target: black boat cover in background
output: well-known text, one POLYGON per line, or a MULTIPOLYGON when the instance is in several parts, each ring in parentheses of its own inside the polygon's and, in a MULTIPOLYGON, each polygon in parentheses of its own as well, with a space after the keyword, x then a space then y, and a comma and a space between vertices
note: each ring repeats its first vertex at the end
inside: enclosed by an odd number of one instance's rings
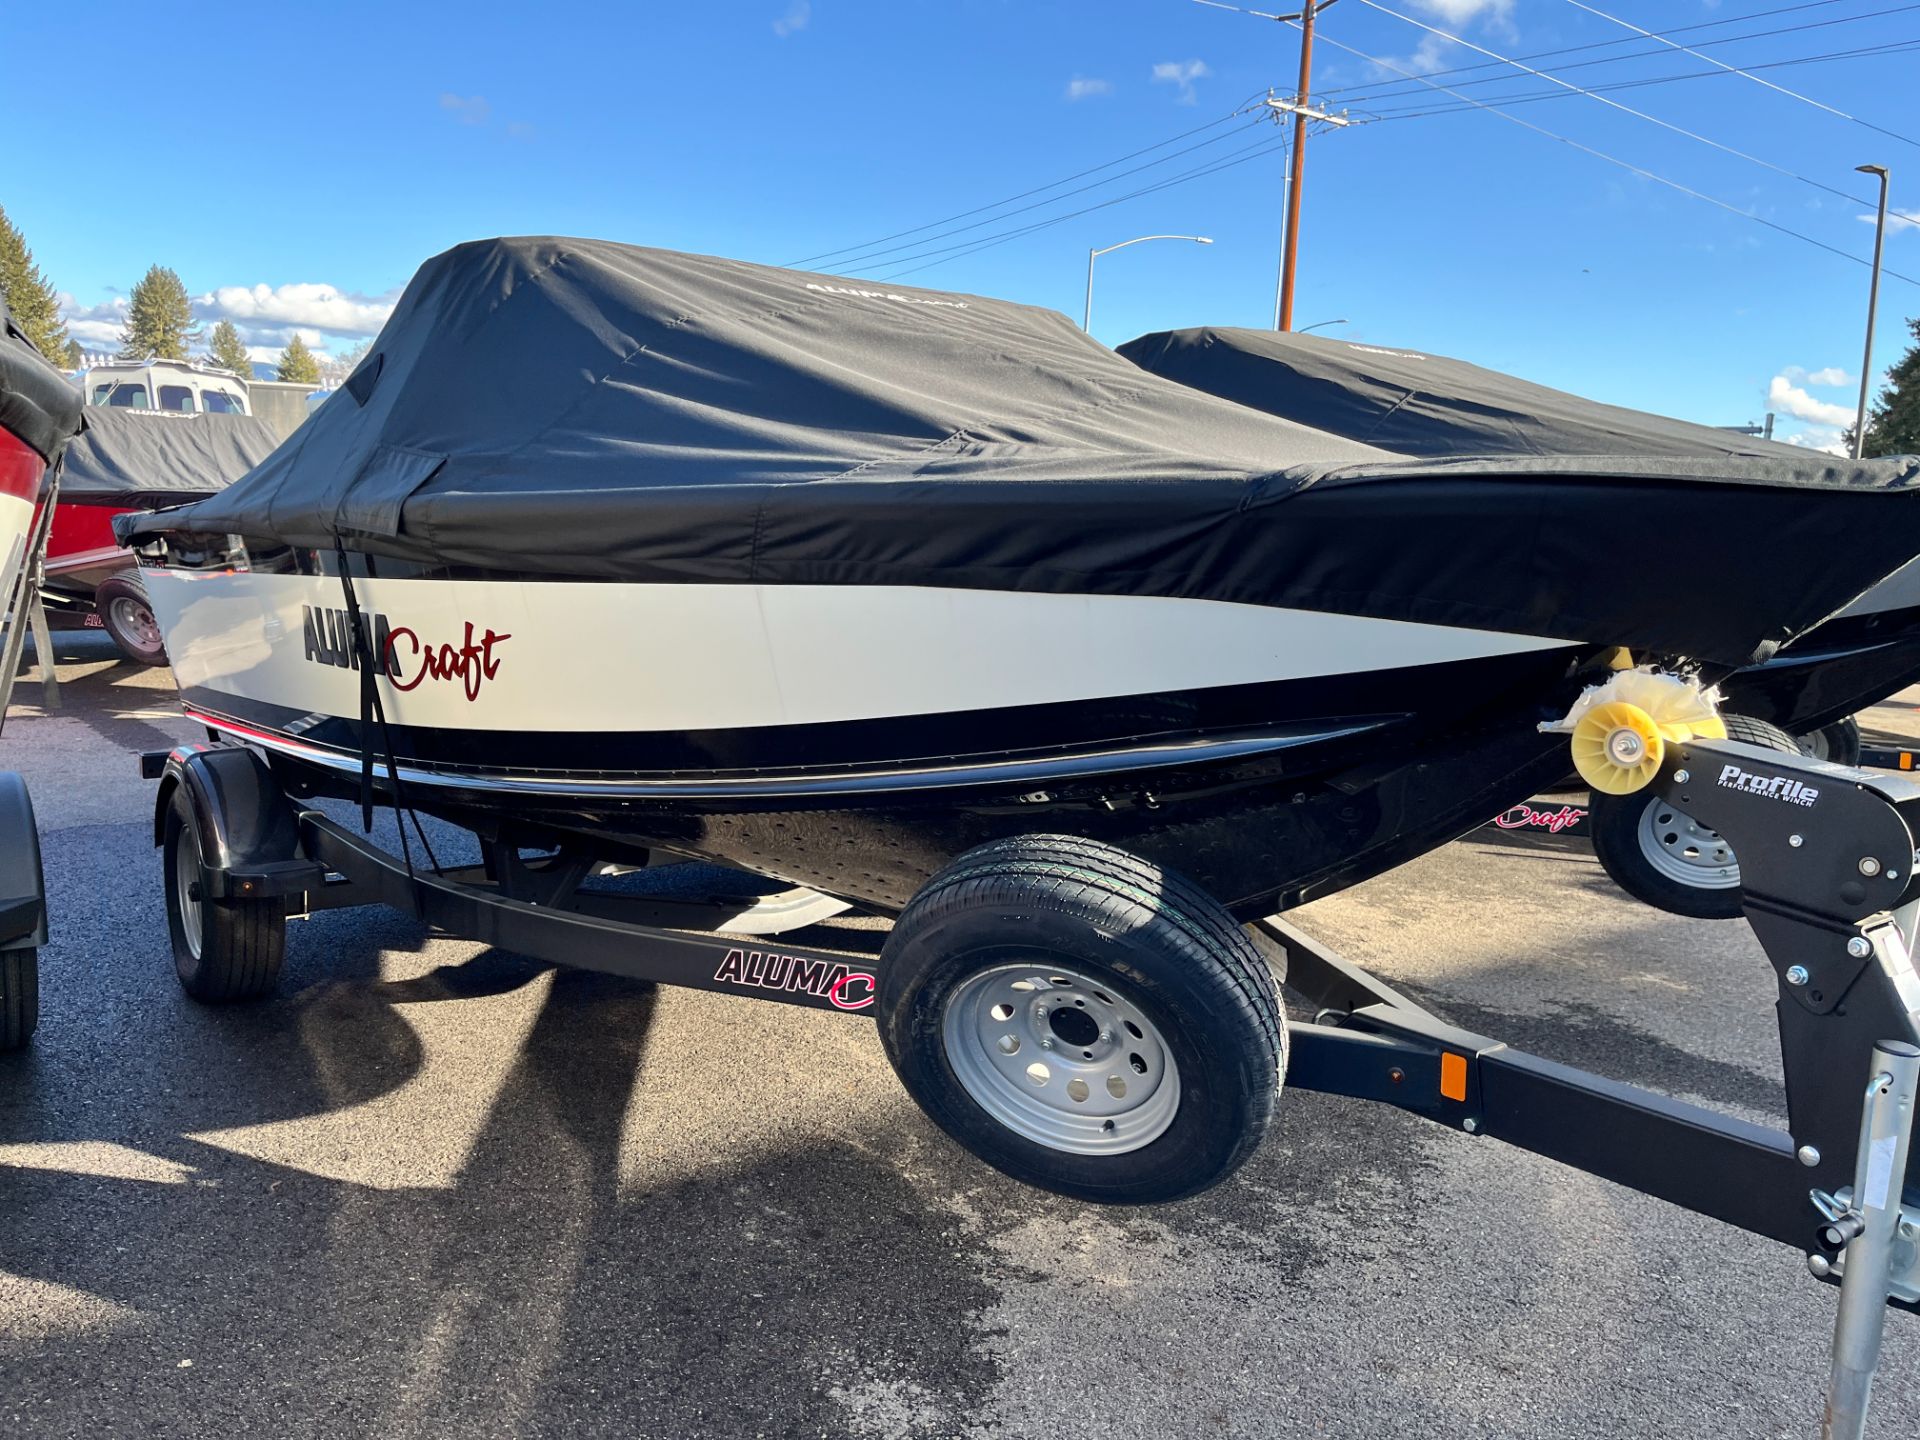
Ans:
POLYGON ((1311 335, 1247 329, 1201 327, 1145 335, 1120 346, 1117 352, 1150 372, 1270 414, 1409 455, 1602 455, 1753 457, 1818 470, 1828 462, 1816 452, 1587 399, 1449 357, 1311 335))
POLYGON ((184 510, 122 522, 123 533, 229 533, 498 572, 656 582, 876 584, 1187 596, 1493 629, 1744 664, 1825 618, 1920 550, 1920 466, 1746 459, 1413 461, 1218 399, 1137 369, 1052 310, 593 241, 522 237, 464 244, 426 263, 348 384, 256 470, 221 494, 184 510))
POLYGON ((102 505, 155 507, 182 503, 216 494, 264 460, 275 448, 278 436, 268 422, 254 416, 222 414, 176 414, 162 411, 96 407, 88 410, 86 431, 69 445, 62 472, 60 501, 102 505))
POLYGON ((82 428, 82 396, 80 390, 38 352, 15 323, 4 301, 0 298, 0 424, 50 463, 57 459, 70 437, 82 428))

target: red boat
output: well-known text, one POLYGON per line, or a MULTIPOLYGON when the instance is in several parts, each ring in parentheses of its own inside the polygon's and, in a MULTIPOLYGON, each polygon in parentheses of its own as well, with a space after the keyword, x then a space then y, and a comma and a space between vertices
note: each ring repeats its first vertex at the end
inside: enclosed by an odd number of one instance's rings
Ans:
MULTIPOLYGON (((118 545, 111 530, 114 515, 206 498, 246 472, 274 449, 276 435, 264 421, 239 413, 135 405, 124 401, 132 381, 97 389, 101 400, 87 409, 87 430, 68 448, 47 547, 42 595, 51 624, 59 628, 103 628, 128 660, 152 666, 167 664, 163 640, 131 553, 118 545)), ((158 386, 162 398, 177 387, 158 386)))

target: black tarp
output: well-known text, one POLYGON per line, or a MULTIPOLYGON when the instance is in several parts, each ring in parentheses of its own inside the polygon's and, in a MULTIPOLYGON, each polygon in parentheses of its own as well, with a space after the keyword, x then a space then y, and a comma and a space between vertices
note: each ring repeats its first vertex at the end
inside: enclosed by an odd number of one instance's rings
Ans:
POLYGON ((1150 372, 1279 417, 1413 456, 1504 455, 1615 455, 1759 458, 1813 478, 1827 469, 1829 459, 1818 452, 1591 400, 1449 357, 1316 335, 1233 328, 1198 327, 1146 335, 1121 345, 1118 353, 1150 372))
POLYGON ((68 440, 81 429, 82 393, 29 342, 14 321, 4 302, 0 299, 0 424, 51 463, 59 457, 68 440))
POLYGON ((232 533, 492 571, 638 581, 888 584, 1188 596, 1505 630, 1744 663, 1819 621, 1920 550, 1920 466, 1744 459, 1415 461, 1229 403, 1140 371, 1052 310, 593 241, 524 237, 463 244, 424 265, 348 385, 259 467, 222 494, 185 510, 136 520, 128 532, 232 533))
POLYGON ((149 508, 182 503, 216 494, 271 455, 279 438, 271 426, 255 416, 222 414, 177 414, 164 411, 93 407, 87 412, 87 430, 68 447, 62 473, 60 499, 64 502, 149 508))

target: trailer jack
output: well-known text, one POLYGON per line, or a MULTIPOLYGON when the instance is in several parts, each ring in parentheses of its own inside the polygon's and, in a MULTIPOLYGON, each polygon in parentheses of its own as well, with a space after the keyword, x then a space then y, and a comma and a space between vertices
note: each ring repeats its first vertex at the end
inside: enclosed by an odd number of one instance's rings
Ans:
POLYGON ((1293 1025, 1290 1086, 1384 1102, 1473 1135, 1490 1136, 1802 1250, 1811 1274, 1842 1288, 1825 1436, 1861 1436, 1886 1306, 1920 1311, 1920 1179, 1909 1171, 1909 1138, 1920 1071, 1920 977, 1912 953, 1920 918, 1915 828, 1920 822, 1920 785, 1904 776, 1871 773, 1727 741, 1697 741, 1670 747, 1651 790, 1727 837, 1740 858, 1746 916, 1775 971, 1789 1130, 1769 1129, 1521 1052, 1449 1024, 1276 917, 1256 923, 1288 956, 1288 985, 1319 1007, 1313 1022, 1293 1025))

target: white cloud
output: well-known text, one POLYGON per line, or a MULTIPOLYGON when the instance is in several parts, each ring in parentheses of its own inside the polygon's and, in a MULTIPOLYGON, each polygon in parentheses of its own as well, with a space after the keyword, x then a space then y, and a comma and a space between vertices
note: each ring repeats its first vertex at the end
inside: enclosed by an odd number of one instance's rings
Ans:
POLYGON ((57 296, 60 315, 71 337, 87 352, 118 348, 128 306, 127 297, 117 296, 94 306, 80 306, 72 294, 62 293, 57 296))
POLYGON ((772 28, 777 35, 783 38, 805 28, 809 23, 811 16, 810 0, 792 0, 782 17, 772 22, 772 28))
MULTIPOLYGON (((296 333, 314 349, 339 348, 377 333, 391 313, 399 292, 375 298, 322 283, 293 283, 274 287, 266 285, 220 287, 191 300, 194 317, 207 333, 221 320, 232 321, 254 359, 273 360, 296 333)), ((118 349, 129 306, 128 297, 119 294, 92 306, 82 306, 73 295, 62 293, 58 298, 60 313, 74 339, 89 353, 112 353, 118 349)))
POLYGON ((1783 443, 1800 446, 1838 456, 1846 456, 1850 453, 1845 445, 1843 433, 1840 429, 1829 427, 1811 427, 1807 430, 1788 435, 1776 434, 1775 439, 1783 443))
POLYGON ((1510 19, 1515 0, 1413 0, 1413 8, 1434 18, 1451 28, 1457 29, 1484 19, 1497 26, 1510 28, 1510 19))
POLYGON ((220 287, 194 300, 195 315, 212 323, 225 318, 240 328, 244 339, 265 341, 265 332, 277 330, 281 344, 290 334, 290 327, 302 327, 315 333, 360 337, 375 334, 391 314, 396 296, 372 297, 347 292, 325 283, 292 283, 274 287, 265 284, 220 287))
POLYGON ((1768 388, 1766 402, 1769 409, 1802 420, 1829 427, 1847 427, 1853 423, 1856 414, 1852 408, 1818 399, 1796 384, 1787 372, 1773 376, 1768 388))
POLYGON ((465 125, 481 125, 486 123, 491 113, 490 103, 482 96, 463 97, 449 92, 443 92, 439 97, 440 108, 465 125))
POLYGON ((1848 373, 1838 366, 1830 366, 1811 371, 1796 365, 1782 367, 1778 374, 1794 384, 1826 388, 1847 386, 1854 383, 1848 373))
POLYGON ((1178 87, 1180 103, 1191 105, 1197 102, 1195 82, 1212 74, 1206 63, 1197 59, 1184 62, 1163 62, 1153 65, 1152 80, 1156 83, 1172 83, 1178 87))
MULTIPOLYGON (((1497 37, 1510 40, 1519 38, 1512 20, 1514 0, 1411 0, 1411 7, 1450 31, 1463 32, 1476 24, 1482 24, 1497 37)), ((1456 47, 1453 41, 1441 35, 1424 32, 1410 55, 1392 58, 1392 67, 1381 67, 1384 75, 1392 75, 1396 69, 1417 75, 1430 73, 1456 63, 1467 63, 1456 59, 1457 53, 1472 54, 1456 47)))
MULTIPOLYGON (((1908 230, 1920 230, 1920 209, 1909 210, 1890 207, 1888 213, 1887 230, 1889 234, 1896 234, 1908 230)), ((1871 225, 1877 224, 1877 213, 1866 213, 1856 217, 1862 222, 1871 225)))
POLYGON ((1065 97, 1070 101, 1077 101, 1087 98, 1111 94, 1113 89, 1112 82, 1103 79, 1075 76, 1066 86, 1065 97))

